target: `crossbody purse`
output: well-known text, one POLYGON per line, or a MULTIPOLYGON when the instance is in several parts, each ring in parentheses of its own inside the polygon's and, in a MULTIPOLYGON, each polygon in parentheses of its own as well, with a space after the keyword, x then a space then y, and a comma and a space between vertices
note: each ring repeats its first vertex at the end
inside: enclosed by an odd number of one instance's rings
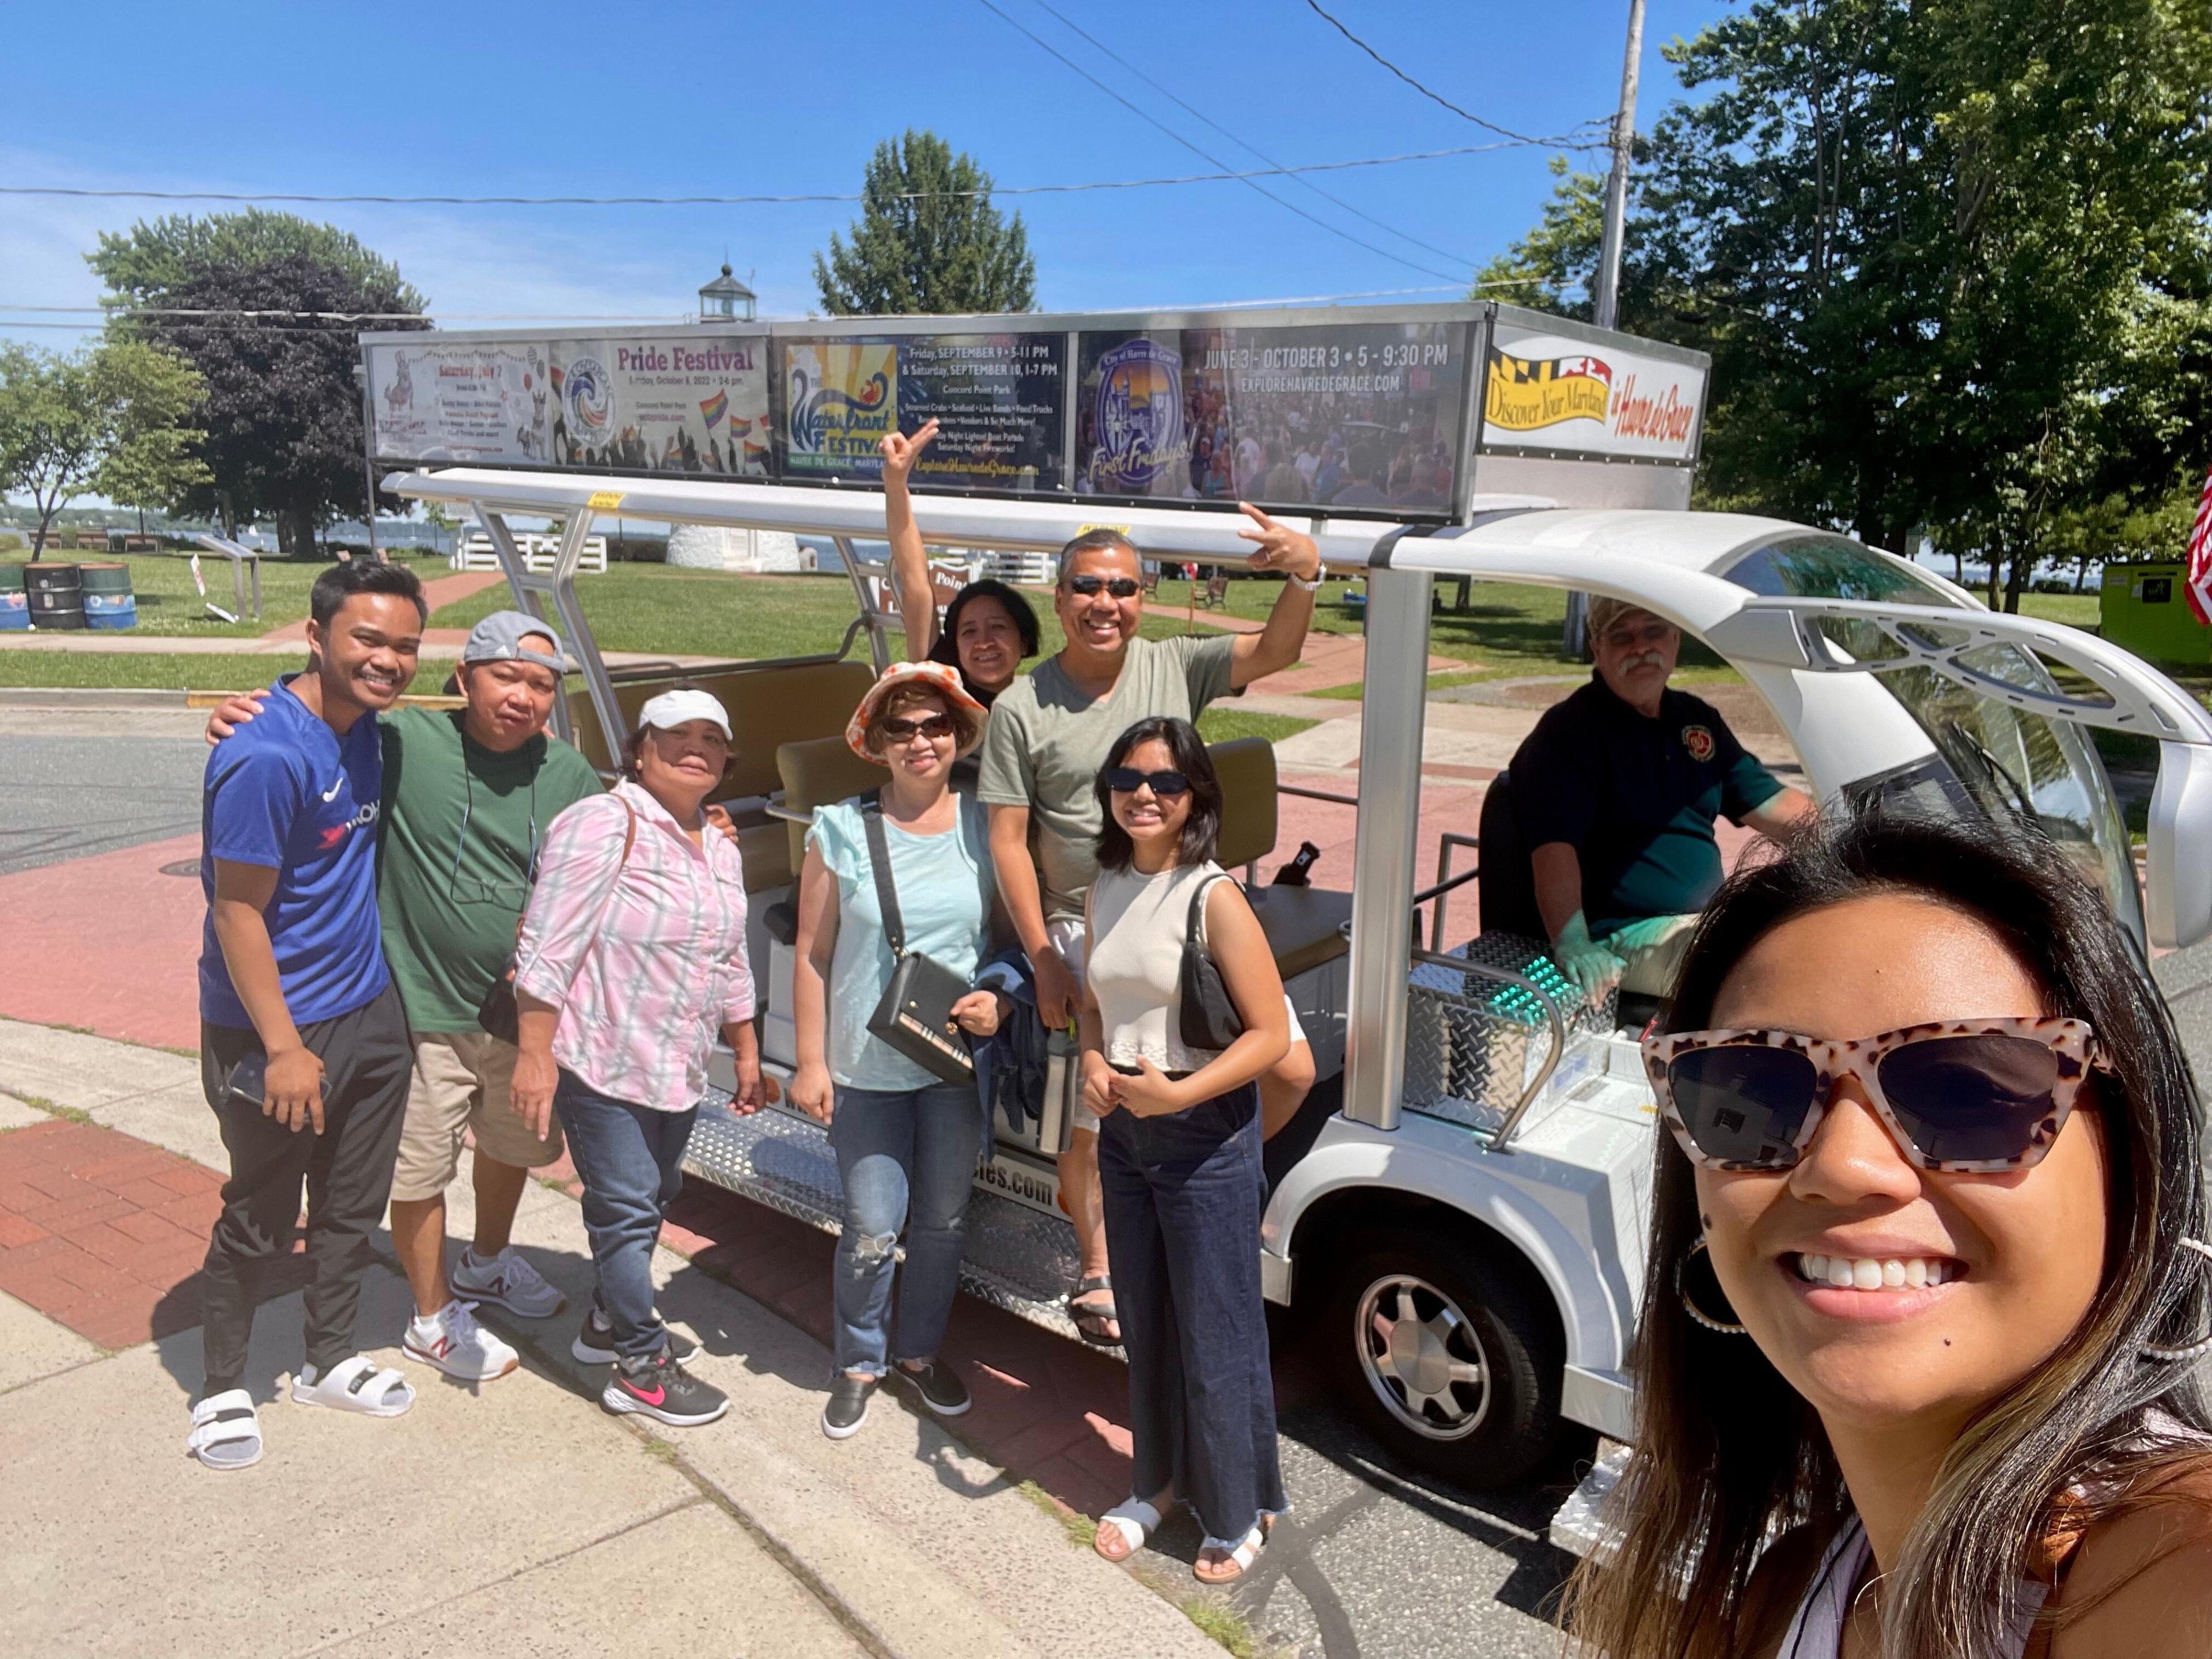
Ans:
MULTIPOLYGON (((514 984, 519 968, 519 949, 523 921, 518 919, 517 945, 502 973, 497 977, 480 1004, 477 1017, 479 1028, 498 1040, 512 1044, 519 1043, 519 1009, 514 984)), ((627 819, 622 854, 600 907, 599 925, 592 929, 594 938, 600 932, 635 842, 637 826, 636 810, 617 794, 624 808, 627 819)))
POLYGON ((1224 874, 1201 880, 1190 902, 1180 969, 1178 1003, 1178 1036, 1186 1048, 1218 1052, 1226 1049, 1243 1034, 1246 1027, 1228 993, 1203 934, 1205 898, 1216 880, 1230 878, 1224 874))
POLYGON ((968 981, 927 953, 907 950, 878 790, 861 797, 860 808, 884 934, 895 963, 890 981, 866 1025, 870 1035, 946 1083, 970 1083, 975 1079, 975 1064, 966 1037, 952 1017, 952 1006, 972 989, 968 981))

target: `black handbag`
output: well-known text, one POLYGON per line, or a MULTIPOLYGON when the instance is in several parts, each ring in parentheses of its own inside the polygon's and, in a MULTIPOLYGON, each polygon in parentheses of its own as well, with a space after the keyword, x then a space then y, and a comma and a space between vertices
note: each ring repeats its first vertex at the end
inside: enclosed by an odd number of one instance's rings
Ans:
POLYGON ((907 951, 880 809, 880 793, 872 791, 861 798, 860 807, 885 937, 895 962, 890 981, 866 1025, 869 1034, 946 1083, 972 1083, 975 1077, 975 1063, 966 1036, 952 1017, 952 1006, 972 988, 966 980, 925 952, 907 951))
POLYGON ((1229 879, 1225 875, 1200 881, 1190 903, 1180 969, 1178 1009, 1179 1038, 1186 1048, 1218 1052, 1228 1048, 1245 1032, 1245 1025, 1227 992, 1217 966, 1202 937, 1205 898, 1216 879, 1229 879))
MULTIPOLYGON (((477 1015, 479 1028, 497 1040, 512 1044, 519 1043, 519 1010, 514 985, 519 965, 519 949, 522 922, 519 919, 517 927, 518 947, 481 1001, 477 1015)), ((601 911, 602 923, 633 847, 636 832, 636 811, 623 801, 628 817, 622 854, 601 911)))

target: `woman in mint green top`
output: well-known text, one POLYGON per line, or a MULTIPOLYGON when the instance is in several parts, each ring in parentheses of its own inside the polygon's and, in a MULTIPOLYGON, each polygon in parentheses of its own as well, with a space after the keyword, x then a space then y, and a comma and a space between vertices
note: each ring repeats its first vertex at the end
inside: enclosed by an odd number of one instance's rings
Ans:
MULTIPOLYGON (((797 1064, 790 1091, 793 1103, 827 1125, 840 1170, 845 1214, 833 1274, 836 1371, 822 1421, 831 1439, 849 1437, 865 1420, 871 1395, 890 1370, 939 1415, 964 1413, 970 1402, 964 1384, 934 1357, 957 1291, 967 1200, 981 1148, 983 1121, 974 1081, 949 1085, 869 1034, 867 1024, 890 982, 894 966, 860 799, 817 809, 800 873, 793 996, 797 1064), (891 1339, 894 1273, 897 1281, 896 1340, 891 1339), (907 1252, 903 1272, 895 1272, 902 1234, 907 1252)), ((894 664, 863 699, 846 732, 851 747, 889 772, 878 799, 904 945, 972 982, 988 940, 995 887, 984 809, 949 786, 953 761, 980 742, 984 713, 946 664, 894 664)), ((954 1019, 973 1037, 992 1036, 1004 1011, 998 994, 975 990, 953 1004, 954 1019)))

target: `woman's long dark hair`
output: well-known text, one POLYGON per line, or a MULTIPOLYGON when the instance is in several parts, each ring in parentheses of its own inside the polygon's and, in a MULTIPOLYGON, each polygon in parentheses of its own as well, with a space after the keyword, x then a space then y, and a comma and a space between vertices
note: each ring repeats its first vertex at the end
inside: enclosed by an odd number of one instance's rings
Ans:
POLYGON ((1180 867, 1200 864, 1214 858, 1224 807, 1224 792, 1206 746, 1190 721, 1174 717, 1153 715, 1133 724, 1115 739, 1094 784, 1103 817, 1097 841, 1097 859, 1103 869, 1128 871, 1135 855, 1133 842, 1115 817, 1106 774, 1125 763, 1127 756, 1139 745, 1154 739, 1165 744, 1174 759, 1174 767, 1190 781, 1189 811, 1179 839, 1177 863, 1180 867))
MULTIPOLYGON (((2123 1504, 2161 1463, 2207 1449, 2175 1432, 2212 1429, 2193 1367, 2145 1359, 2144 1346, 2185 1346, 2203 1334, 2209 1304, 2203 1262, 2179 1242, 2203 1233, 2197 1091, 2166 1008, 2102 897, 2046 839, 2017 826, 1832 810, 1775 857, 1740 868, 1706 910, 1686 953, 1667 1024, 1673 1030, 1706 1029, 1725 980, 1758 941, 1793 916, 1875 894, 1913 895, 1972 916, 2000 937, 2042 989, 2047 1012, 2088 1021, 2113 1070, 2094 1075, 2110 1168, 2104 1280, 2085 1318, 2054 1354, 1978 1415, 1953 1446, 1908 1539, 1883 1612, 1882 1652, 1891 1659, 1948 1659, 2000 1652, 2022 1577, 2052 1531, 2063 1499, 2069 1528, 2123 1504)), ((1818 1416, 1747 1337, 1715 1334, 1692 1322, 1677 1296, 1676 1273, 1700 1233, 1692 1169, 1668 1133, 1658 1133, 1651 1237, 1634 1365, 1638 1383, 1636 1448, 1607 1513, 1619 1547, 1583 1564, 1569 1591, 1565 1622, 1582 1650, 1615 1659, 1725 1659, 1746 1650, 1767 1609, 1793 1606, 1851 1504, 1818 1416), (1795 1582, 1764 1583, 1758 1609, 1747 1603, 1753 1568, 1778 1534, 1808 1528, 1795 1582)))
POLYGON ((1029 600, 1016 589, 996 579, 984 578, 967 584, 945 605, 938 637, 928 654, 929 659, 950 665, 960 672, 964 688, 988 708, 997 694, 972 682, 959 661, 957 644, 959 620, 965 609, 977 599, 998 602, 1013 622, 1020 638, 1022 659, 1037 655, 1042 647, 1039 620, 1029 600))

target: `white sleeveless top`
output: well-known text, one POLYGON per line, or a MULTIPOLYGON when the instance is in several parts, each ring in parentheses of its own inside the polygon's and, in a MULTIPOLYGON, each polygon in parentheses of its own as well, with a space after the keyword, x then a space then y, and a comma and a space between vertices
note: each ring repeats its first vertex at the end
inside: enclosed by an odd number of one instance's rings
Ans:
POLYGON ((1107 1060, 1114 1066, 1134 1067, 1140 1055, 1164 1072, 1194 1072, 1215 1058, 1217 1051, 1189 1049, 1179 1040, 1179 989, 1182 956, 1191 902, 1200 884, 1225 873, 1211 861, 1197 866, 1178 866, 1150 877, 1134 872, 1103 871, 1089 893, 1091 945, 1086 967, 1087 982, 1100 1007, 1107 1060))
MULTIPOLYGON (((1778 1659, 1839 1659, 1843 1633, 1855 1589, 1868 1562, 1871 1548, 1862 1525, 1855 1517, 1830 1547, 1778 1651, 1778 1659)), ((2048 1588, 2032 1579, 2022 1583, 2022 1600, 2004 1646, 1988 1659, 2022 1659, 2034 1620, 2048 1588)))

